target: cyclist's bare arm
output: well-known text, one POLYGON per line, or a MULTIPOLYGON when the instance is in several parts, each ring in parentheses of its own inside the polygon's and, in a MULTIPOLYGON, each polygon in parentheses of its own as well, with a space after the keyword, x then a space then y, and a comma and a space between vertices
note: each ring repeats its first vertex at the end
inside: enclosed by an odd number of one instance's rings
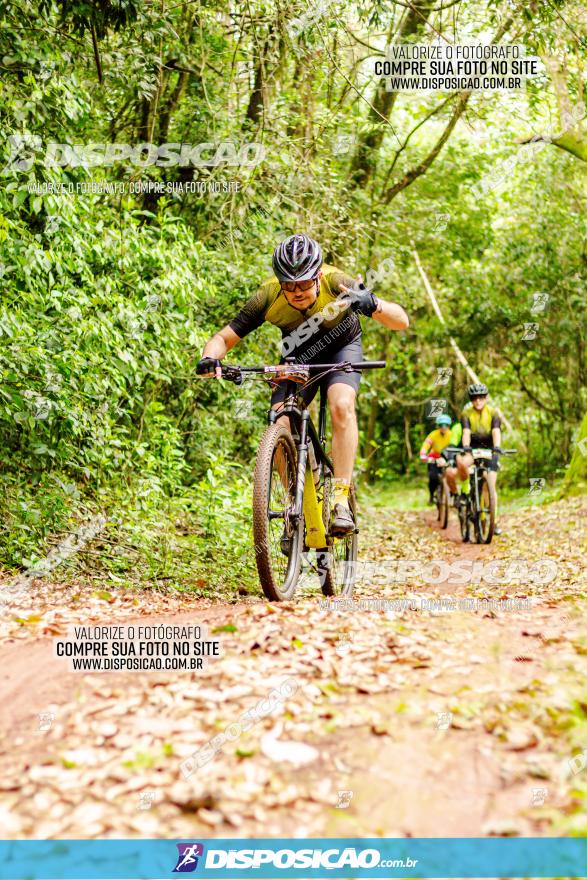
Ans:
MULTIPOLYGON (((387 328, 394 330, 403 330, 409 328, 409 319, 407 314, 403 308, 397 304, 385 301, 381 297, 377 297, 378 305, 376 310, 371 317, 387 328)), ((341 289, 346 293, 352 293, 347 286, 341 284, 341 289)), ((360 284, 363 281, 362 276, 358 275, 357 280, 360 284)))
POLYGON ((374 320, 386 327, 393 330, 406 330, 409 326, 409 319, 404 309, 398 304, 386 301, 378 297, 378 307, 372 316, 374 320))
MULTIPOLYGON (((242 339, 232 329, 229 325, 226 325, 207 342, 202 353, 202 357, 208 357, 222 360, 225 356, 242 339)), ((221 374, 220 368, 216 367, 216 376, 219 378, 221 374)), ((204 375, 209 376, 213 376, 212 372, 204 375)))
POLYGON ((222 360, 225 356, 241 339, 231 328, 229 325, 226 325, 207 342, 203 352, 203 357, 212 357, 222 360))
POLYGON ((471 443, 471 432, 470 428, 463 428, 462 439, 462 443, 463 447, 470 447, 471 443))

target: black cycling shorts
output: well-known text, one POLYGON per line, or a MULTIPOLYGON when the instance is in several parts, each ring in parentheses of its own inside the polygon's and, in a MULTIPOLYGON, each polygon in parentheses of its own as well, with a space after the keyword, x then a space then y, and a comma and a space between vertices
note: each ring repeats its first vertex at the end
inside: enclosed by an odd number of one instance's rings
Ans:
MULTIPOLYGON (((351 386, 357 393, 361 379, 361 372, 333 371, 324 376, 320 381, 312 381, 310 385, 302 391, 302 397, 307 405, 312 401, 319 389, 326 395, 329 387, 335 384, 343 384, 351 386)), ((308 364, 317 363, 340 363, 345 361, 356 362, 361 362, 363 358, 362 340, 360 335, 335 352, 330 351, 321 353, 315 358, 307 362, 308 364)), ((272 408, 276 404, 283 401, 285 396, 285 383, 280 383, 273 391, 271 402, 272 408)))

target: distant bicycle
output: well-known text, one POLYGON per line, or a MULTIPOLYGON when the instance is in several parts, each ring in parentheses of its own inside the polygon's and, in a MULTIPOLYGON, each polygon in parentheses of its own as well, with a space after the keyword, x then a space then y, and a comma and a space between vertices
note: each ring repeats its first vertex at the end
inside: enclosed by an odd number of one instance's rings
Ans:
MULTIPOLYGON (((497 503, 497 495, 487 478, 488 463, 492 457, 492 449, 472 449, 474 463, 470 469, 470 490, 468 494, 461 494, 458 507, 458 511, 461 535, 463 542, 469 542, 473 533, 477 543, 490 544, 494 535, 497 503)), ((511 455, 516 454, 518 450, 503 450, 502 455, 511 455)))
POLYGON ((450 500, 450 490, 447 483, 445 474, 446 472, 447 462, 443 456, 438 457, 440 458, 428 457, 427 462, 435 464, 440 472, 440 478, 433 497, 437 508, 437 520, 439 521, 441 529, 446 529, 448 524, 450 500))

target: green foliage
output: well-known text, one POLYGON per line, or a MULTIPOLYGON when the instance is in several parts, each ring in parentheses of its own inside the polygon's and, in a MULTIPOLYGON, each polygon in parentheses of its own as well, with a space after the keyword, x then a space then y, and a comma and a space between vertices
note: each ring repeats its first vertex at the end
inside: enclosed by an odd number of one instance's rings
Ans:
MULTIPOLYGON (((269 1, 230 9, 224 3, 152 5, 138 0, 24 0, 2 4, 0 125, 7 136, 0 175, 0 474, 0 559, 11 569, 32 565, 91 513, 104 512, 109 523, 94 545, 65 563, 64 571, 105 569, 114 582, 130 580, 209 591, 208 579, 228 553, 244 589, 253 582, 249 524, 251 464, 267 407, 268 390, 194 380, 194 366, 208 337, 230 319, 269 271, 271 247, 284 235, 303 228, 323 242, 328 259, 357 275, 389 263, 374 292, 406 306, 412 326, 400 337, 364 320, 365 357, 388 359, 390 371, 364 377, 361 391, 359 476, 389 481, 401 474, 420 474, 414 455, 428 429, 424 407, 432 397, 445 397, 455 417, 463 405, 468 379, 449 345, 452 334, 514 427, 503 445, 520 447, 521 455, 505 464, 501 482, 526 487, 530 477, 558 478, 572 456, 572 437, 585 411, 585 164, 547 142, 519 144, 537 132, 561 133, 557 96, 546 73, 523 94, 473 95, 451 135, 424 172, 392 196, 392 191, 430 155, 455 111, 456 95, 387 95, 371 76, 368 59, 406 26, 410 39, 423 40, 429 27, 465 42, 493 32, 512 15, 511 31, 532 52, 564 53, 567 102, 580 102, 584 46, 570 34, 558 7, 572 20, 576 5, 538 1, 531 10, 498 0, 488 6, 464 0, 456 16, 437 7, 427 14, 375 2, 353 4, 332 19, 299 3, 288 9, 269 1), (267 155, 258 166, 177 167, 75 164, 59 169, 45 155, 46 144, 223 143, 262 142, 267 155), (238 181, 239 192, 198 195, 84 195, 74 188, 90 180, 127 183, 131 180, 238 181), (448 326, 441 325, 430 305, 413 260, 415 244, 436 292, 448 326), (41 195, 27 189, 41 183, 66 183, 75 192, 41 195), (15 165, 14 152, 23 137, 30 160, 15 165), (235 417, 235 402, 244 396, 252 407, 244 418, 235 417), (435 384, 439 367, 454 370, 448 386, 435 384), (532 312, 535 294, 548 294, 546 309, 532 312), (306 16, 304 30, 296 35, 289 26, 293 18, 306 16), (524 339, 526 323, 539 324, 535 337, 524 339)), ((275 328, 264 327, 229 357, 235 362, 275 362, 279 355, 275 328)))

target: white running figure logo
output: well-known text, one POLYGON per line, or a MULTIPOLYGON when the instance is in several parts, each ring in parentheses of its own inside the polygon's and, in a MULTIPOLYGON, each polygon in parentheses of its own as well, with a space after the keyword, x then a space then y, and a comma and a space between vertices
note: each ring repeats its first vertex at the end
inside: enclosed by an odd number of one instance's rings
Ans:
POLYGON ((195 855, 196 856, 200 854, 199 845, 197 844, 193 844, 184 851, 182 861, 179 862, 175 870, 179 871, 184 865, 191 864, 196 861, 195 855))

